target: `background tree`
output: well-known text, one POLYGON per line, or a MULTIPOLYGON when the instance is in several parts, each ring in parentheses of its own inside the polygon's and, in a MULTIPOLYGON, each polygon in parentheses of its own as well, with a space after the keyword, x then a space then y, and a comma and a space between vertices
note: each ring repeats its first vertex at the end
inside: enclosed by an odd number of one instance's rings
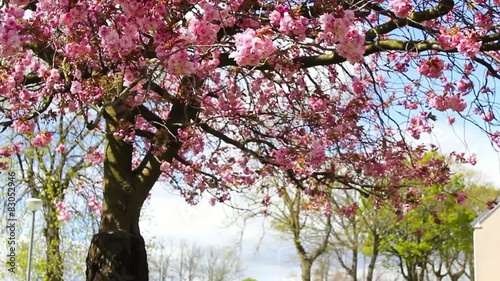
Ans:
MULTIPOLYGON (((373 280, 382 240, 386 234, 388 225, 393 222, 373 207, 373 198, 365 199, 355 191, 342 189, 340 185, 335 191, 331 192, 331 197, 327 198, 320 204, 301 197, 301 192, 292 193, 288 190, 281 187, 280 180, 276 179, 274 183, 269 182, 263 190, 268 193, 268 204, 273 203, 264 212, 271 220, 271 226, 282 234, 283 239, 293 242, 297 250, 298 257, 301 262, 302 280, 329 280, 339 268, 354 280, 359 280, 359 268, 364 267, 360 260, 365 255, 370 255, 369 262, 362 280, 373 280), (367 238, 376 243, 367 243, 367 238), (271 195, 275 192, 279 197, 271 195), (318 257, 312 254, 319 253, 318 257), (329 212, 326 216, 324 210, 329 212), (302 250, 306 255, 301 255, 302 250), (278 191, 273 191, 275 187, 278 191), (312 259, 307 257, 317 257, 312 259)), ((256 198, 250 198, 254 204, 256 198)), ((237 204, 241 208, 243 204, 237 204)))
MULTIPOLYGON (((484 210, 488 199, 481 201, 472 198, 465 206, 466 194, 478 194, 477 187, 472 186, 468 187, 464 185, 464 176, 459 174, 453 177, 452 181, 447 185, 430 187, 414 190, 414 198, 419 201, 419 205, 414 207, 408 205, 408 210, 404 214, 391 216, 393 223, 388 226, 388 234, 383 238, 381 251, 385 257, 396 264, 405 280, 414 281, 421 281, 430 278, 438 280, 460 280, 465 276, 472 278, 470 265, 473 255, 472 229, 470 225, 477 215, 476 209, 484 210)), ((481 190, 488 189, 498 194, 498 190, 482 187, 481 190)), ((483 194, 481 199, 485 199, 483 194)))
POLYGON ((274 179, 270 179, 262 184, 256 192, 247 194, 245 199, 248 208, 241 204, 237 204, 240 209, 246 209, 245 217, 250 218, 260 217, 265 214, 271 227, 279 232, 281 237, 288 241, 292 242, 300 261, 301 271, 301 280, 306 281, 312 280, 313 270, 315 262, 321 255, 327 251, 329 238, 332 226, 330 216, 325 214, 326 206, 313 202, 303 195, 300 190, 295 190, 286 187, 287 183, 280 175, 276 174, 274 179), (264 205, 262 202, 261 195, 256 193, 264 193, 264 205), (263 209, 263 205, 269 207, 263 209))
POLYGON ((312 280, 317 281, 326 281, 331 280, 333 274, 332 265, 332 254, 329 252, 327 252, 323 254, 317 259, 316 265, 313 269, 313 271, 312 276, 313 276, 312 280))
MULTIPOLYGON (((379 216, 371 203, 361 197, 357 191, 343 188, 341 184, 321 201, 313 201, 299 191, 295 191, 285 188, 286 183, 283 179, 276 175, 274 180, 265 181, 257 192, 263 192, 266 208, 262 211, 261 195, 251 194, 247 196, 250 206, 246 207, 241 203, 234 204, 241 209, 250 209, 245 214, 251 216, 266 214, 266 218, 269 218, 271 227, 279 232, 284 240, 291 241, 296 249, 301 265, 302 280, 311 280, 312 276, 321 279, 329 279, 335 270, 330 270, 333 264, 345 271, 353 280, 358 280, 359 269, 362 265, 359 258, 368 251, 371 256, 367 270, 366 279, 372 281, 381 240, 389 223, 387 217, 379 216), (369 246, 364 245, 369 233, 377 241, 369 246)), ((309 188, 321 190, 318 186, 309 188)))
POLYGON ((32 197, 42 199, 43 207, 41 211, 43 215, 43 236, 41 240, 46 244, 40 251, 46 253, 45 261, 39 264, 45 272, 38 274, 48 281, 60 281, 75 274, 82 275, 82 270, 77 271, 76 265, 82 266, 80 258, 84 252, 77 252, 88 245, 86 241, 97 228, 100 215, 100 195, 102 191, 99 181, 99 172, 92 160, 88 161, 93 155, 89 151, 97 148, 102 142, 98 132, 88 131, 83 126, 83 122, 78 121, 79 116, 75 114, 58 116, 50 126, 56 137, 47 140, 44 146, 37 145, 36 140, 32 140, 33 135, 16 136, 14 132, 8 131, 3 134, 3 143, 8 144, 2 152, 10 154, 12 169, 15 175, 15 181, 19 184, 16 195, 18 202, 24 205, 26 199, 32 197), (65 221, 73 220, 70 227, 64 227, 65 221), (71 266, 66 275, 64 268, 65 263, 71 266), (78 231, 74 231, 74 227, 83 228, 78 231), (69 258, 71 262, 64 261, 69 258))
MULTIPOLYGON (((79 111, 87 129, 103 128, 106 138, 103 150, 103 214, 98 233, 92 239, 88 255, 87 276, 88 281, 108 280, 120 272, 144 281, 148 279, 147 254, 139 226, 140 210, 154 184, 163 173, 190 203, 196 203, 202 192, 211 192, 216 200, 227 201, 234 190, 251 188, 255 183, 279 171, 285 174, 290 188, 300 190, 313 201, 321 201, 328 189, 320 192, 306 189, 316 183, 334 187, 340 183, 349 188, 375 194, 399 203, 399 198, 383 196, 405 186, 402 181, 415 180, 430 185, 446 182, 449 177, 448 166, 439 159, 421 163, 427 149, 411 141, 432 130, 432 124, 439 118, 447 118, 452 124, 456 115, 481 127, 497 145, 500 141, 493 98, 498 66, 499 33, 494 21, 499 15, 498 0, 473 3, 452 0, 355 2, 339 0, 333 4, 318 0, 307 3, 238 1, 80 1, 14 0, 1 2, 0 33, 1 125, 14 127, 18 134, 31 134, 42 145, 52 134, 46 125, 36 129, 29 125, 35 118, 47 122, 57 116, 79 111)), ((459 153, 453 156, 460 161, 475 162, 459 153)))
POLYGON ((332 217, 334 225, 329 242, 330 244, 330 251, 340 265, 353 280, 363 280, 370 281, 374 280, 375 276, 376 265, 379 260, 379 254, 382 240, 384 239, 388 226, 391 222, 385 214, 379 210, 375 210, 373 202, 374 197, 365 198, 358 193, 352 190, 340 190, 331 199, 335 211, 332 217), (361 277, 359 269, 363 267, 363 274, 361 277), (368 258, 368 265, 364 264, 368 258))
POLYGON ((165 281, 169 280, 192 281, 202 280, 213 281, 230 281, 235 280, 240 277, 241 271, 241 261, 236 247, 217 247, 211 246, 205 247, 184 241, 174 243, 172 240, 168 245, 163 239, 154 244, 150 255, 151 267, 151 278, 154 280, 165 281))

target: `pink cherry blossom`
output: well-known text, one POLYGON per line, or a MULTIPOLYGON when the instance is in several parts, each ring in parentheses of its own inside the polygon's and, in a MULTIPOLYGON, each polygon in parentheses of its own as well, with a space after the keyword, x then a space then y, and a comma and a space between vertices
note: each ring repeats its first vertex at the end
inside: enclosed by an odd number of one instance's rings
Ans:
POLYGON ((58 145, 55 150, 56 153, 60 153, 64 152, 65 148, 65 145, 62 143, 58 145))
POLYGON ((88 200, 87 206, 89 207, 90 211, 95 212, 100 215, 102 214, 102 206, 98 201, 96 196, 92 194, 88 200))
POLYGON ((21 149, 23 145, 23 143, 21 142, 16 142, 18 143, 14 143, 11 147, 12 151, 15 153, 21 153, 21 149))
POLYGON ((70 214, 69 214, 67 206, 63 201, 60 201, 55 203, 56 208, 58 212, 58 214, 57 219, 60 221, 69 221, 71 218, 70 214))
POLYGON ((85 161, 93 165, 97 165, 103 162, 104 158, 104 157, 103 153, 97 150, 92 151, 94 152, 90 152, 84 155, 83 157, 85 161))
POLYGON ((437 39, 441 46, 444 50, 450 50, 456 47, 457 46, 460 39, 464 37, 462 32, 461 31, 460 33, 456 27, 448 30, 445 29, 441 30, 441 33, 437 35, 437 39))
POLYGON ((446 201, 446 195, 444 194, 439 194, 437 195, 436 195, 435 199, 437 200, 435 201, 442 202, 446 201))
POLYGON ((217 201, 218 200, 214 197, 212 197, 209 199, 209 203, 211 206, 215 206, 217 201))
POLYGON ((323 99, 313 98, 312 98, 310 102, 310 107, 313 111, 318 112, 320 112, 326 110, 326 104, 324 100, 323 99))
POLYGON ((474 13, 474 19, 478 26, 486 28, 490 28, 493 26, 493 22, 491 14, 487 13, 483 13, 479 10, 474 13))
POLYGON ((266 58, 273 54, 276 49, 272 40, 268 36, 264 35, 260 35, 252 29, 246 29, 243 33, 235 34, 235 41, 236 51, 231 53, 228 57, 234 58, 238 65, 242 66, 247 65, 257 65, 261 60, 266 58))
POLYGON ((456 202, 458 205, 462 205, 465 201, 467 198, 467 196, 465 192, 460 192, 455 195, 456 197, 456 202))
POLYGON ((28 121, 18 120, 14 120, 13 122, 13 126, 16 133, 21 134, 25 134, 33 132, 35 125, 33 121, 32 120, 28 121))
POLYGON ((467 161, 467 163, 471 164, 472 165, 476 165, 477 163, 477 156, 478 155, 475 154, 471 155, 467 161))
POLYGON ((491 110, 486 112, 485 112, 481 114, 481 118, 485 121, 487 122, 491 122, 495 117, 493 112, 491 110))
POLYGON ((424 133, 428 133, 432 131, 432 128, 427 119, 427 113, 423 111, 420 115, 414 116, 410 118, 410 124, 409 124, 407 129, 410 133, 412 137, 416 139, 420 139, 421 134, 424 133))
POLYGON ((401 18, 405 18, 409 16, 410 13, 413 9, 412 1, 410 0, 389 0, 389 5, 391 9, 397 17, 401 18))
POLYGON ((272 24, 275 25, 279 25, 282 17, 281 13, 276 10, 273 10, 269 15, 269 19, 270 19, 272 24))
POLYGON ((117 31, 111 28, 104 26, 102 26, 99 31, 99 34, 101 38, 101 44, 105 50, 106 50, 111 53, 115 53, 119 51, 120 51, 120 37, 117 31))
POLYGON ((164 64, 169 74, 178 76, 185 75, 189 75, 193 74, 196 70, 196 64, 191 57, 186 49, 176 49, 174 48, 170 54, 167 54, 165 61, 164 59, 164 64))
POLYGON ((301 40, 305 39, 305 33, 307 28, 308 20, 306 17, 301 16, 297 18, 292 18, 288 12, 285 12, 283 16, 281 17, 279 25, 280 25, 279 30, 281 32, 295 36, 299 36, 299 40, 301 40))
POLYGON ((352 82, 352 88, 354 93, 358 95, 363 95, 366 91, 366 86, 365 82, 360 79, 356 78, 354 78, 352 82))
POLYGON ((364 58, 364 54, 365 50, 364 45, 365 36, 364 33, 360 33, 356 28, 352 28, 352 29, 348 31, 343 41, 339 42, 337 46, 337 50, 338 54, 347 59, 352 64, 361 62, 364 58))
POLYGON ((419 70, 418 68, 419 73, 430 78, 438 78, 441 76, 444 66, 444 61, 436 57, 434 57, 426 61, 421 61, 420 63, 419 70))
POLYGON ((49 131, 42 130, 41 132, 37 134, 34 138, 31 139, 31 144, 35 147, 44 147, 48 145, 51 142, 52 138, 52 133, 48 132, 49 131))
POLYGON ((345 217, 349 218, 354 217, 359 207, 358 206, 356 203, 353 203, 345 207, 343 207, 339 210, 339 214, 345 217))
POLYGON ((463 99, 460 94, 448 95, 444 95, 440 96, 432 92, 428 94, 428 98, 427 100, 429 105, 439 111, 444 111, 450 109, 454 111, 461 112, 467 107, 467 103, 463 99))
POLYGON ((163 172, 169 172, 170 170, 170 163, 165 161, 165 162, 162 163, 160 167, 160 170, 163 172))
POLYGON ((473 89, 473 85, 471 81, 467 80, 464 78, 463 78, 457 82, 457 89, 462 93, 466 93, 473 89))
POLYGON ((332 14, 328 13, 326 14, 324 14, 319 17, 319 22, 321 25, 321 29, 327 32, 331 32, 334 31, 335 27, 335 18, 332 14))
POLYGON ((455 111, 460 112, 464 111, 467 106, 467 104, 459 94, 455 94, 457 95, 453 95, 446 98, 447 106, 451 109, 455 111))
POLYGON ((210 22, 214 20, 219 19, 219 12, 217 8, 216 8, 214 4, 207 2, 200 3, 203 10, 203 19, 208 22, 210 22))
POLYGON ((70 91, 73 93, 77 94, 82 92, 82 86, 80 82, 76 81, 72 81, 70 91))
MULTIPOLYGON (((437 155, 440 151, 435 144, 421 145, 415 140, 433 132, 436 122, 472 122, 486 132, 500 148, 499 120, 495 117, 498 100, 495 96, 500 57, 497 0, 476 0, 472 3, 458 2, 448 5, 439 1, 379 0, 352 6, 325 2, 308 5, 305 1, 210 1, 206 0, 138 1, 59 1, 41 0, 24 8, 25 0, 14 0, 0 7, 0 122, 15 141, 23 140, 24 148, 6 144, 0 151, 0 168, 6 168, 13 153, 26 154, 33 147, 43 147, 62 154, 69 152, 62 144, 79 143, 78 134, 57 137, 52 147, 50 132, 63 117, 76 117, 78 130, 93 130, 108 139, 104 144, 87 137, 81 143, 96 145, 84 150, 84 167, 106 168, 116 164, 127 170, 118 183, 133 186, 140 182, 141 193, 128 202, 138 209, 158 178, 194 205, 209 192, 212 204, 229 200, 231 193, 253 189, 260 195, 266 211, 272 210, 271 194, 281 195, 289 189, 300 193, 309 212, 313 211, 330 216, 335 212, 350 216, 356 213, 355 206, 332 207, 327 201, 339 183, 368 189, 378 197, 376 209, 387 203, 402 215, 420 202, 420 195, 408 187, 408 182, 429 186, 446 184, 451 177, 450 162, 474 164, 477 160, 462 153, 437 155), (283 186, 276 190, 268 184, 278 177, 283 186), (128 163, 108 161, 117 153, 128 163)), ((79 184, 68 190, 87 198, 87 208, 93 212, 105 212, 110 221, 129 220, 125 217, 115 216, 119 198, 135 197, 124 189, 115 198, 106 192, 102 209, 97 195, 93 196, 79 184)), ((70 219, 64 203, 58 202, 59 215, 64 220, 70 219)), ((116 178, 107 178, 98 185, 116 184, 116 178)))
POLYGON ((474 38, 476 36, 467 36, 469 37, 465 37, 461 38, 457 45, 457 47, 458 51, 466 56, 471 57, 475 57, 476 55, 479 51, 482 45, 481 42, 474 38))
POLYGON ((60 77, 60 75, 59 70, 55 69, 51 69, 50 72, 49 76, 46 80, 46 83, 48 87, 52 87, 53 86, 59 81, 60 77))
POLYGON ((20 23, 20 19, 24 16, 24 10, 18 7, 12 6, 8 8, 3 6, 0 11, 0 22, 2 23, 0 26, 0 58, 12 56, 19 51, 23 43, 23 37, 20 33, 22 26, 20 23))
POLYGON ((200 20, 195 18, 189 21, 188 30, 193 33, 194 37, 194 42, 199 45, 208 45, 212 44, 216 41, 217 37, 217 33, 220 28, 220 26, 210 23, 204 20, 200 20))
POLYGON ((9 157, 11 156, 11 152, 10 149, 6 148, 1 148, 0 151, 0 157, 9 157))
POLYGON ((6 161, 0 161, 0 170, 6 170, 10 169, 10 166, 8 162, 6 161))

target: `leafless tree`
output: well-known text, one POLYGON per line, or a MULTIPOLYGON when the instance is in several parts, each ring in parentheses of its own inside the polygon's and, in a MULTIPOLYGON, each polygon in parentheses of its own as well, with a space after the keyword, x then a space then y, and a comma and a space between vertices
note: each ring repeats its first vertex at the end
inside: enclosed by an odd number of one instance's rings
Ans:
POLYGON ((165 240, 160 240, 152 250, 149 258, 151 266, 150 278, 154 280, 165 281, 169 281, 173 280, 180 281, 233 281, 238 277, 241 272, 241 263, 236 247, 229 246, 227 247, 217 247, 213 246, 205 247, 185 241, 177 243, 172 242, 166 243, 165 240))

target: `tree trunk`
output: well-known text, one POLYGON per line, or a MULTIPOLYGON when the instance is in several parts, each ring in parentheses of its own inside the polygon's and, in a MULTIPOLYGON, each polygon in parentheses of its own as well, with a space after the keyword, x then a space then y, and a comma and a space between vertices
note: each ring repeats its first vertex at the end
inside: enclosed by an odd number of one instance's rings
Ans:
POLYGON ((45 218, 47 226, 44 230, 44 234, 46 242, 46 265, 45 276, 44 281, 63 281, 63 272, 64 274, 63 259, 60 250, 60 226, 59 222, 57 218, 57 210, 53 202, 49 201, 50 202, 45 202, 45 211, 46 209, 45 218))
POLYGON ((133 148, 131 144, 116 137, 112 133, 124 122, 134 122, 126 107, 115 106, 106 109, 106 139, 104 151, 104 185, 103 192, 104 197, 103 212, 98 233, 93 236, 87 258, 87 281, 122 281, 127 280, 148 281, 148 273, 147 257, 144 240, 140 234, 139 227, 139 221, 140 211, 151 186, 141 186, 137 181, 132 172, 132 156, 133 148))
MULTIPOLYGON (((153 140, 157 141, 143 158, 138 167, 132 170, 133 154, 133 145, 114 135, 119 130, 134 130, 135 117, 133 110, 122 102, 117 102, 106 107, 103 116, 106 121, 106 131, 103 168, 104 172, 104 179, 103 196, 104 200, 102 216, 98 234, 93 237, 87 258, 86 281, 122 281, 126 280, 143 281, 148 281, 148 268, 145 244, 139 229, 139 220, 141 208, 154 184, 161 174, 160 161, 171 162, 183 144, 177 140, 178 130, 183 128, 190 120, 194 120, 199 110, 199 106, 194 106, 178 99, 172 105, 169 116, 166 121, 166 129, 158 130, 153 140), (157 145, 167 149, 160 152, 153 148, 157 145)), ((186 77, 178 96, 185 97, 202 83, 195 77, 186 77)))
POLYGON ((311 281, 311 276, 312 262, 309 260, 302 260, 301 263, 301 271, 302 281, 311 281))
POLYGON ((144 241, 141 235, 124 232, 109 233, 101 232, 93 236, 87 260, 87 280, 98 281, 123 281, 127 280, 148 281, 148 269, 147 258, 144 241))
POLYGON ((469 280, 475 280, 475 268, 473 254, 471 254, 471 257, 467 260, 469 271, 470 269, 469 280))
POLYGON ((358 266, 358 249, 357 251, 358 246, 356 244, 356 249, 353 249, 352 252, 352 260, 351 267, 349 270, 348 275, 351 276, 352 280, 358 280, 357 276, 358 266))
POLYGON ((379 251, 380 239, 378 233, 375 233, 373 239, 372 256, 369 263, 368 270, 367 274, 366 281, 371 281, 373 280, 374 272, 376 265, 377 260, 379 251))

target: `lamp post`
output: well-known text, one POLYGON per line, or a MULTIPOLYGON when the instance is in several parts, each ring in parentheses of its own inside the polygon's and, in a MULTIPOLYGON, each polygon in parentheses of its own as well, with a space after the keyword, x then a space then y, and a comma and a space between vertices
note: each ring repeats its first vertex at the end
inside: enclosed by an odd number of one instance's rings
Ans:
POLYGON ((26 200, 26 205, 29 210, 32 211, 32 220, 31 231, 28 261, 27 276, 27 281, 31 281, 31 265, 32 257, 33 245, 34 235, 35 215, 36 211, 37 211, 42 207, 42 203, 43 203, 41 199, 33 198, 31 198, 26 200))
POLYGON ((419 265, 417 265, 416 269, 417 273, 416 271, 417 277, 417 281, 419 281, 423 280, 423 268, 419 265))

